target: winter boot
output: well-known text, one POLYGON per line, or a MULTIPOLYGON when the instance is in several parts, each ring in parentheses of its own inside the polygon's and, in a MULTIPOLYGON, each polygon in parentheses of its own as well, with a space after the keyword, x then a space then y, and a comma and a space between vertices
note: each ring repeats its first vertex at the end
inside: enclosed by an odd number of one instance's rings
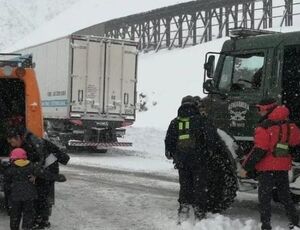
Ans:
POLYGON ((206 216, 204 211, 197 206, 193 206, 195 219, 196 221, 200 221, 206 217, 204 216, 206 216))
POLYGON ((56 182, 65 182, 67 180, 65 176, 62 174, 58 174, 55 179, 56 182))
POLYGON ((177 224, 180 225, 189 218, 189 212, 190 208, 188 204, 180 204, 178 211, 178 217, 177 224))
MULTIPOLYGON (((44 229, 46 228, 45 223, 47 221, 43 220, 43 218, 39 216, 38 219, 37 217, 34 223, 34 227, 31 229, 35 230, 39 230, 44 229)), ((49 226, 50 228, 50 224, 49 222, 49 226)))
POLYGON ((35 225, 32 229, 34 230, 38 230, 47 229, 51 227, 51 225, 49 221, 47 222, 42 222, 40 223, 35 225))
POLYGON ((44 221, 40 223, 40 226, 44 228, 50 228, 51 227, 51 223, 48 221, 44 221))

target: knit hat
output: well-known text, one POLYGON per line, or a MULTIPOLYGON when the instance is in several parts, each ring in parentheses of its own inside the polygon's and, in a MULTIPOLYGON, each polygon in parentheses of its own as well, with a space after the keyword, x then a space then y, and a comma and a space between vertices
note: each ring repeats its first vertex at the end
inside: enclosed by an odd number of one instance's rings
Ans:
POLYGON ((196 106, 200 108, 203 107, 204 107, 202 99, 201 100, 200 96, 194 96, 193 99, 194 97, 194 102, 196 106))
POLYGON ((27 158, 27 154, 25 150, 21 148, 16 148, 12 150, 10 154, 10 159, 13 160, 23 159, 26 160, 27 158))
POLYGON ((181 103, 181 105, 188 103, 192 103, 190 104, 194 103, 194 97, 190 95, 186 95, 188 96, 183 97, 181 103))

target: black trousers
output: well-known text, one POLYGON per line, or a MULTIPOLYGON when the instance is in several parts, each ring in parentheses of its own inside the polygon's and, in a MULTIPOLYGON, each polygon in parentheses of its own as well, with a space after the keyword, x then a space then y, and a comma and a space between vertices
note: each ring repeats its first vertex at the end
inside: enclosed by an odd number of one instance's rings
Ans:
POLYGON ((49 196, 51 191, 52 184, 53 182, 42 179, 39 179, 39 180, 36 185, 38 196, 35 203, 36 215, 36 221, 39 222, 43 221, 47 221, 49 220, 51 205, 49 200, 49 196))
POLYGON ((205 212, 207 199, 206 186, 207 188, 207 172, 206 168, 196 169, 181 169, 180 167, 179 172, 179 177, 180 189, 178 202, 181 204, 190 204, 199 209, 200 211, 205 212))
POLYGON ((23 214, 23 219, 22 228, 25 229, 30 229, 33 227, 34 215, 34 201, 32 200, 28 200, 30 201, 11 201, 10 223, 10 226, 11 230, 19 230, 19 227, 22 216, 23 214))
POLYGON ((278 192, 278 196, 280 201, 284 206, 288 217, 290 222, 294 224, 298 224, 299 220, 295 206, 290 193, 288 175, 288 171, 269 171, 265 172, 260 172, 258 177, 259 185, 258 192, 259 204, 261 220, 262 224, 267 226, 270 225, 271 217, 271 208, 272 192, 274 187, 276 187, 278 192))

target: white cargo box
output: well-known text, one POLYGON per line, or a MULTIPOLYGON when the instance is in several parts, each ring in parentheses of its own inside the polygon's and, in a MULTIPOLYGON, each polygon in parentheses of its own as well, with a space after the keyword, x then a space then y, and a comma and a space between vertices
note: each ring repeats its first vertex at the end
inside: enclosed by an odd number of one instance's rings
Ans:
POLYGON ((44 116, 46 118, 60 119, 77 118, 96 120, 112 120, 121 121, 125 119, 131 120, 135 120, 136 94, 137 72, 137 55, 138 57, 137 45, 135 42, 111 39, 92 36, 85 36, 71 35, 65 37, 27 48, 17 51, 23 54, 32 54, 36 67, 36 73, 41 94, 44 116))

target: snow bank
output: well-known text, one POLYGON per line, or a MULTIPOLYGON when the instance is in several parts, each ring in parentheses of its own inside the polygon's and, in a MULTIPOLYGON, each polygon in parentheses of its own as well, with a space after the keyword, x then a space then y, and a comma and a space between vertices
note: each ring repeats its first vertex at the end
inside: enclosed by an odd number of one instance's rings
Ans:
MULTIPOLYGON (((167 229, 171 229, 192 230, 260 230, 260 224, 255 220, 248 218, 244 220, 242 219, 235 219, 227 217, 223 215, 217 214, 209 214, 206 219, 196 223, 190 220, 186 222, 184 222, 181 226, 177 226, 174 222, 175 221, 165 220, 163 225, 167 229)), ((273 228, 275 230, 284 230, 284 228, 279 227, 275 227, 275 224, 273 228)))

